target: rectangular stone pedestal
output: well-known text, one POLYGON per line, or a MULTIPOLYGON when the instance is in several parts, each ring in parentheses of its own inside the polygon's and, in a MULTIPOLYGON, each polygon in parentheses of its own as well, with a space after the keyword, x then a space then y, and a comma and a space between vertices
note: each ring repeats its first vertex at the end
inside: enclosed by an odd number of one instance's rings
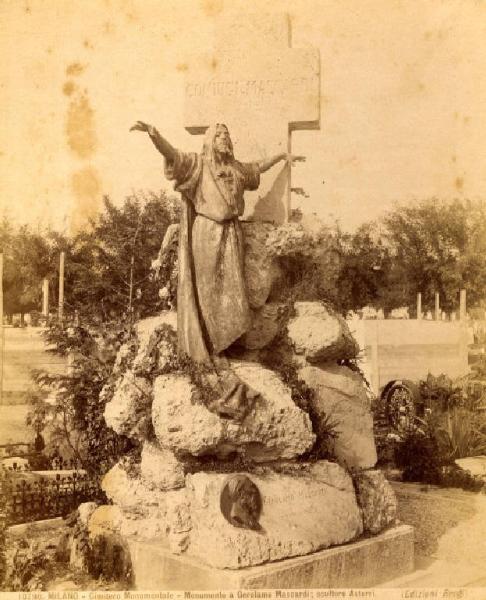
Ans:
POLYGON ((237 570, 211 568, 187 556, 177 556, 155 543, 144 542, 132 539, 128 540, 137 590, 207 590, 230 589, 353 588, 371 587, 411 572, 414 567, 414 541, 413 528, 407 525, 400 525, 376 536, 338 547, 327 549, 308 555, 237 570))

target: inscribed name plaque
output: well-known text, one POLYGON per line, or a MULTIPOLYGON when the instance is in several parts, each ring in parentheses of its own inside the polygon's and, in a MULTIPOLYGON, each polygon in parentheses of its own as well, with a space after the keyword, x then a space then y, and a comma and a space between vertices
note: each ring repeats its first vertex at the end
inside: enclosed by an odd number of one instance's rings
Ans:
MULTIPOLYGON (((291 152, 291 131, 299 129, 315 129, 319 127, 320 102, 319 51, 313 48, 290 48, 290 23, 287 15, 244 15, 220 18, 215 24, 216 41, 212 57, 201 57, 190 66, 186 77, 184 125, 191 134, 202 134, 211 123, 223 122, 230 128, 236 157, 243 162, 261 160, 280 152, 291 152)), ((263 175, 259 189, 245 195, 246 208, 244 220, 263 220, 281 223, 288 220, 290 211, 291 178, 289 165, 276 167, 263 175)))

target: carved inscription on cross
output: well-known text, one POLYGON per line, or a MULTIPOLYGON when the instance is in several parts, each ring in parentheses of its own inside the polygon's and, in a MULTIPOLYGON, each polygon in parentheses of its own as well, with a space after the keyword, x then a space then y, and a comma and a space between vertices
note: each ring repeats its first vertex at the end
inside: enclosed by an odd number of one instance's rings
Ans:
MULTIPOLYGON (((320 119, 320 96, 319 51, 313 48, 290 48, 290 22, 287 15, 247 14, 222 18, 215 22, 215 42, 213 56, 201 58, 190 66, 185 83, 184 125, 191 134, 202 134, 211 123, 222 122, 228 126, 234 145, 235 158, 242 161, 259 160, 281 152, 291 152, 291 131, 299 129, 318 129, 320 119)), ((263 175, 258 191, 245 194, 246 208, 244 219, 266 220, 281 223, 287 221, 290 215, 291 167, 286 165, 280 171, 275 167, 263 175)))

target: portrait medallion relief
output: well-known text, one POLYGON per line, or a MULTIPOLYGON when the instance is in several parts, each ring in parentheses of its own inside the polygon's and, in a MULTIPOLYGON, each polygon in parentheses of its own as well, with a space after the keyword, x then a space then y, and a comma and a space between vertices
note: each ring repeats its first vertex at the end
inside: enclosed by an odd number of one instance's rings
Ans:
POLYGON ((262 499, 259 489, 251 479, 245 475, 231 475, 226 481, 223 486, 220 498, 220 507, 223 515, 230 524, 236 527, 257 530, 261 529, 259 522, 262 506, 262 499))

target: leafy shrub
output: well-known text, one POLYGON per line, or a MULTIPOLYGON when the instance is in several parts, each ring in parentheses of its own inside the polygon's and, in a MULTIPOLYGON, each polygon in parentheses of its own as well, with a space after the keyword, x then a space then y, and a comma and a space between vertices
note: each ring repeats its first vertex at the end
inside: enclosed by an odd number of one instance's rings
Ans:
POLYGON ((113 367, 118 350, 122 344, 133 338, 133 329, 130 323, 124 321, 95 327, 65 327, 54 323, 47 331, 46 340, 53 346, 56 353, 64 356, 69 353, 70 359, 70 368, 66 374, 50 374, 46 372, 40 372, 35 375, 37 389, 30 397, 31 409, 26 422, 40 432, 49 426, 51 442, 66 445, 76 460, 91 473, 103 474, 115 463, 117 459, 133 446, 132 442, 106 426, 103 416, 105 405, 109 398, 101 393, 103 387, 113 379, 113 367), (55 402, 46 403, 46 396, 54 392, 55 402))
POLYGON ((334 459, 333 449, 335 440, 338 435, 337 424, 329 416, 323 417, 322 413, 318 414, 316 410, 315 394, 314 390, 298 377, 297 366, 292 358, 292 354, 286 334, 283 332, 274 340, 273 344, 262 351, 260 357, 262 364, 276 372, 282 380, 290 389, 292 399, 299 408, 308 414, 311 421, 313 430, 316 435, 316 441, 311 450, 302 456, 303 460, 334 459))
POLYGON ((466 491, 470 491, 479 492, 484 488, 485 484, 481 477, 472 475, 472 474, 455 464, 451 464, 442 468, 441 481, 441 485, 445 487, 453 487, 462 489, 466 491))
POLYGON ((424 422, 424 429, 412 428, 407 431, 404 436, 402 442, 398 444, 395 453, 395 457, 397 462, 397 466, 403 468, 402 477, 403 481, 417 481, 430 484, 440 484, 441 480, 441 470, 444 460, 439 450, 439 445, 434 435, 430 424, 424 422))
POLYGON ((53 556, 42 547, 35 542, 23 538, 13 543, 9 553, 10 557, 6 575, 3 586, 5 590, 12 591, 30 591, 45 590, 48 582, 52 578, 55 567, 53 556))
POLYGON ((455 459, 486 454, 486 425, 478 426, 478 418, 473 412, 463 409, 455 409, 450 416, 449 427, 441 429, 442 438, 447 440, 448 448, 446 448, 446 452, 451 459, 455 459))
POLYGON ((444 412, 463 405, 466 399, 466 395, 461 386, 450 378, 443 374, 436 377, 429 373, 426 380, 420 382, 420 394, 426 406, 434 411, 444 412))
MULTIPOLYGON (((446 487, 456 487, 472 491, 480 491, 484 485, 482 479, 471 474, 455 464, 454 460, 458 457, 458 448, 469 448, 465 451, 470 453, 472 446, 468 445, 471 439, 471 430, 466 423, 469 417, 465 416, 466 426, 460 431, 464 438, 464 446, 454 446, 446 430, 438 426, 436 421, 431 417, 426 421, 421 422, 422 427, 414 427, 408 430, 400 443, 396 444, 395 455, 398 466, 403 468, 402 477, 403 481, 414 481, 446 487)), ((458 429, 460 427, 461 415, 465 411, 456 411, 455 417, 458 429)), ((455 443, 462 443, 462 439, 456 438, 455 443)))
POLYGON ((103 535, 99 535, 91 542, 88 554, 88 572, 96 579, 101 579, 105 581, 115 581, 124 584, 125 589, 130 587, 133 581, 133 575, 129 551, 124 542, 119 536, 113 535, 107 536, 103 535))

